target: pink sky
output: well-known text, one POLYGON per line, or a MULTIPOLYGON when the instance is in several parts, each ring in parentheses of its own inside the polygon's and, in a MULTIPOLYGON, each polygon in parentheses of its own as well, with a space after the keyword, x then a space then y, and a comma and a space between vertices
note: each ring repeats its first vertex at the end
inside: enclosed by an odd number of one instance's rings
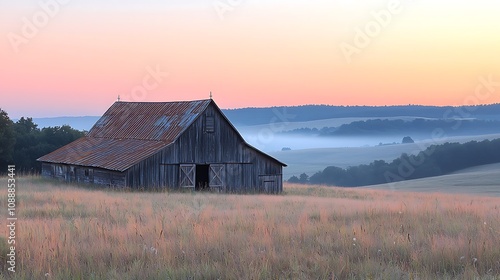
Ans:
POLYGON ((469 1, 368 1, 304 1, 263 0, 245 1, 176 1, 111 1, 45 0, 39 3, 50 3, 48 10, 36 1, 0 1, 0 107, 14 118, 25 116, 39 117, 56 116, 101 115, 119 96, 126 101, 170 101, 208 98, 211 90, 216 102, 223 108, 305 104, 372 105, 413 104, 440 105, 486 104, 500 102, 500 42, 500 2, 487 0, 469 1), (481 86, 484 79, 490 80, 490 86, 481 86), (36 30, 30 29, 26 22, 33 25, 36 30), (240 3, 232 7, 227 3, 240 3))

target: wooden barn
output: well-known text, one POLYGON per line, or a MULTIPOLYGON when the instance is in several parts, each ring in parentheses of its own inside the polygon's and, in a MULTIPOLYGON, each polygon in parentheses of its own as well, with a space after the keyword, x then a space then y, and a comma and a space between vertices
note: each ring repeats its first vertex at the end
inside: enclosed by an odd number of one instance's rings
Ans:
POLYGON ((225 116, 212 99, 206 100, 178 102, 115 102, 95 124, 87 135, 57 150, 38 159, 42 164, 42 176, 55 178, 69 182, 90 183, 118 187, 141 188, 190 188, 194 190, 208 190, 241 193, 251 192, 268 193, 282 193, 282 170, 285 164, 249 145, 225 116))

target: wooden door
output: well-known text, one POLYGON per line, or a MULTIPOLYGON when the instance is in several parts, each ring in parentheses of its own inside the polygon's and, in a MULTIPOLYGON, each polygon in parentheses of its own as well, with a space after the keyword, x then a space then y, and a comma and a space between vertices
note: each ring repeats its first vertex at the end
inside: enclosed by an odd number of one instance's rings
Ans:
POLYGON ((275 193, 276 191, 276 183, 275 181, 267 180, 269 181, 264 181, 264 191, 267 193, 275 193))
POLYGON ((217 191, 225 191, 224 185, 225 173, 225 165, 223 164, 211 164, 209 168, 209 187, 214 190, 217 191))
POLYGON ((70 166, 70 182, 77 182, 77 168, 73 166, 70 166))
POLYGON ((260 178, 260 182, 259 191, 267 193, 278 193, 278 175, 262 175, 258 178, 260 178))
POLYGON ((195 188, 196 176, 196 165, 192 164, 181 164, 180 167, 180 175, 179 180, 181 189, 182 188, 195 188))

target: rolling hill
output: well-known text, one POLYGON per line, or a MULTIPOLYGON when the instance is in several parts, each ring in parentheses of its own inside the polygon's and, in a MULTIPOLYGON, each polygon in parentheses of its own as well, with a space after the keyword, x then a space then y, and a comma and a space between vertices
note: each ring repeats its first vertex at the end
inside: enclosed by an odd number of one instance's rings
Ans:
POLYGON ((500 163, 497 163, 465 169, 451 174, 420 179, 403 181, 395 183, 362 187, 368 189, 374 189, 400 191, 413 192, 428 192, 451 193, 458 193, 491 196, 500 196, 500 163))

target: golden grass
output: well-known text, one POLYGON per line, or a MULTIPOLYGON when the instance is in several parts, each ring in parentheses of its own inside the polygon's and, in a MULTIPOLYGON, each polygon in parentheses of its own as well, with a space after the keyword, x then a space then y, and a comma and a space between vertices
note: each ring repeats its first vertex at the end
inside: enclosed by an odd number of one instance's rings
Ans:
MULTIPOLYGON (((3 270, 1 278, 30 279, 437 279, 500 279, 500 198, 495 198, 425 194, 304 186, 287 184, 283 195, 227 195, 203 193, 135 193, 79 188, 31 177, 18 179, 18 217, 17 242, 18 266, 15 275, 3 270)), ((0 214, 6 218, 6 191, 0 198, 0 214)), ((7 236, 5 220, 1 224, 1 236, 7 236)))

